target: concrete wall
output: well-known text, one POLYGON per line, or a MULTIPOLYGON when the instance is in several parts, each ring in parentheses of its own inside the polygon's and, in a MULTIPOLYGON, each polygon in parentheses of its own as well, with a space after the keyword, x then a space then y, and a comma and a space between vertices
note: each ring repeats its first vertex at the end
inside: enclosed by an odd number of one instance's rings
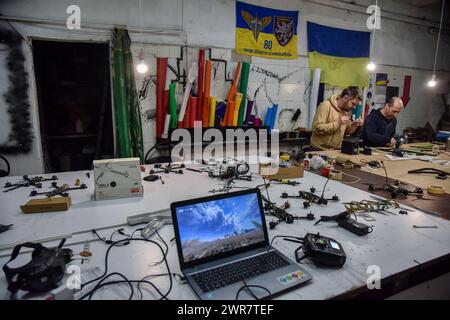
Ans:
MULTIPOLYGON (((48 20, 48 24, 36 24, 13 22, 12 26, 26 38, 32 37, 36 38, 83 41, 109 41, 111 37, 111 27, 115 24, 127 25, 134 43, 131 49, 136 60, 143 42, 146 56, 151 65, 151 70, 156 71, 155 56, 167 56, 173 66, 180 53, 180 46, 188 46, 186 58, 181 65, 187 70, 191 62, 197 59, 198 47, 213 48, 212 56, 231 60, 232 50, 235 46, 235 0, 142 0, 142 27, 144 33, 139 33, 139 1, 106 0, 57 1, 53 0, 9 0, 0 2, 0 14, 4 16, 48 20), (75 3, 81 7, 82 30, 67 30, 64 25, 56 26, 53 22, 58 21, 64 23, 67 17, 66 7, 75 3)), ((429 120, 434 126, 441 115, 442 105, 439 93, 447 93, 450 78, 450 38, 447 31, 441 36, 440 51, 437 64, 439 83, 433 90, 425 87, 427 79, 431 77, 437 33, 431 34, 428 27, 435 25, 428 20, 439 21, 440 10, 413 7, 397 1, 378 1, 382 11, 382 29, 375 33, 374 58, 379 67, 376 71, 388 73, 392 85, 398 85, 402 94, 402 83, 404 75, 412 75, 411 100, 399 119, 399 131, 408 126, 422 126, 429 120), (414 16, 427 19, 413 19, 414 16)), ((354 6, 343 1, 317 0, 300 1, 282 0, 275 2, 260 0, 248 0, 249 3, 289 10, 300 10, 298 46, 299 54, 298 60, 270 60, 252 57, 252 70, 249 83, 249 95, 253 96, 259 86, 256 104, 262 118, 271 100, 280 104, 280 111, 284 108, 301 108, 302 112, 298 125, 306 126, 308 93, 304 94, 309 81, 309 72, 307 60, 306 21, 310 21, 347 29, 366 30, 366 8, 372 1, 358 0, 354 6), (262 69, 277 73, 281 77, 290 74, 282 83, 261 74, 262 69)), ((30 99, 32 107, 33 131, 36 137, 32 152, 27 155, 8 156, 12 161, 12 174, 38 173, 43 171, 40 137, 31 49, 30 44, 24 43, 26 58, 26 68, 30 76, 30 99)), ((214 81, 214 92, 219 99, 224 99, 230 84, 223 81, 223 64, 216 64, 217 75, 214 81)), ((154 142, 154 121, 143 118, 144 140, 146 151, 154 142)), ((5 102, 0 98, 0 144, 9 131, 5 102)), ((142 113, 155 108, 154 86, 150 86, 148 98, 142 102, 142 113)), ((0 94, 8 88, 6 78, 3 73, 0 77, 0 94)), ((232 76, 236 63, 230 63, 227 72, 232 76)), ((142 83, 142 76, 136 75, 136 83, 138 90, 142 83)), ((328 88, 325 95, 338 92, 340 88, 328 88)), ((4 55, 0 49, 0 65, 4 71, 4 55)), ((183 93, 180 86, 177 93, 183 93)))

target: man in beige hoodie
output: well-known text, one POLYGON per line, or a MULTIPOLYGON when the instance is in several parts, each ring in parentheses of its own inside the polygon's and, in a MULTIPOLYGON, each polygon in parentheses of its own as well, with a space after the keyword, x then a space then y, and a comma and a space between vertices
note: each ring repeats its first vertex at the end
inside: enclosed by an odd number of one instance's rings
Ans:
POLYGON ((339 96, 339 94, 332 95, 328 100, 322 102, 317 109, 313 121, 312 129, 311 146, 316 149, 322 150, 333 149, 340 149, 344 135, 354 133, 358 126, 363 126, 363 119, 358 119, 352 122, 351 115, 351 111, 361 102, 361 93, 358 87, 346 87, 339 96))

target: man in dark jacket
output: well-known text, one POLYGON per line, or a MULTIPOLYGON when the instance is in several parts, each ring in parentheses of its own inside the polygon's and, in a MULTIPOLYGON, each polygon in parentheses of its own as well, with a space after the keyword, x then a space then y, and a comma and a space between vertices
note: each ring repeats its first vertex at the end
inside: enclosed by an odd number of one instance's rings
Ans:
POLYGON ((366 120, 363 133, 364 145, 371 147, 394 147, 396 142, 394 138, 393 138, 395 134, 397 121, 396 117, 404 108, 402 100, 398 97, 392 97, 385 105, 382 109, 372 110, 366 120))

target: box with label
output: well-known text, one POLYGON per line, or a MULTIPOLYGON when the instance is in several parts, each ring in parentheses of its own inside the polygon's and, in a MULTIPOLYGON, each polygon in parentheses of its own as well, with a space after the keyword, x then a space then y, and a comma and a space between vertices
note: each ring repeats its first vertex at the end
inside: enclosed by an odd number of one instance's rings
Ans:
POLYGON ((292 166, 286 167, 273 167, 272 164, 259 164, 259 174, 265 178, 269 179, 278 180, 285 179, 302 178, 304 174, 304 167, 303 163, 297 164, 299 163, 292 163, 292 166))
POLYGON ((49 198, 45 198, 41 198, 33 199, 29 201, 24 205, 20 206, 22 212, 26 214, 37 213, 53 212, 62 211, 67 211, 71 204, 71 197, 59 197, 49 198))
POLYGON ((143 197, 143 187, 141 181, 140 161, 139 158, 121 158, 119 159, 94 160, 93 164, 94 176, 94 191, 96 200, 113 199, 135 197, 143 197))

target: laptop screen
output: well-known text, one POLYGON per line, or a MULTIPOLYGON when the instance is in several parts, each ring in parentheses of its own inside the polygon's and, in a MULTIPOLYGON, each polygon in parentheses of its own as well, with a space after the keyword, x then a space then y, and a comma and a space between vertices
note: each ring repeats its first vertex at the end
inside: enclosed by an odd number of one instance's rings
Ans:
POLYGON ((181 253, 184 263, 193 262, 200 259, 203 260, 218 255, 222 255, 237 250, 263 243, 266 241, 266 235, 265 222, 260 207, 260 200, 256 191, 250 192, 240 192, 214 197, 202 198, 205 200, 199 202, 191 201, 187 201, 186 204, 175 205, 171 213, 176 215, 174 222, 176 226, 175 230, 178 234, 177 244, 181 246, 181 253))

